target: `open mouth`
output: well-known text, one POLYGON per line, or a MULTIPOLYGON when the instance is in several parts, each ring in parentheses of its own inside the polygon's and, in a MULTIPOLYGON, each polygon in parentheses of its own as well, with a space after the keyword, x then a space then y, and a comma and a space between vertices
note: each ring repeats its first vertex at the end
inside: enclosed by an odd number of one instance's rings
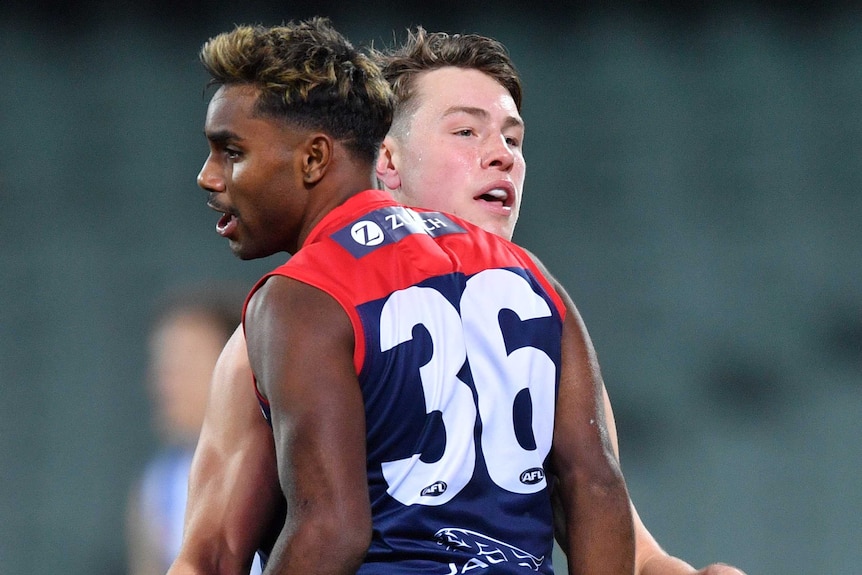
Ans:
POLYGON ((235 213, 220 204, 212 199, 209 200, 207 204, 209 208, 222 214, 216 225, 216 232, 223 237, 227 237, 234 233, 238 225, 238 220, 235 213))
POLYGON ((504 187, 494 187, 484 191, 473 199, 485 202, 495 204, 503 208, 511 208, 514 203, 514 192, 504 187))
POLYGON ((236 228, 237 224, 237 218, 232 214, 228 213, 224 213, 217 223, 216 228, 217 233, 225 237, 231 235, 236 228))

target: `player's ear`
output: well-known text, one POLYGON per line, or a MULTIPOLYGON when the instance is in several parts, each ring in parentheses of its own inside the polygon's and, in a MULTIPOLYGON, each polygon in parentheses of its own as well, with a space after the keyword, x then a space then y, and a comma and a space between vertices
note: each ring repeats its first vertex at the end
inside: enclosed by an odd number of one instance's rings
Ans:
POLYGON ((332 159, 333 143, 332 139, 326 134, 318 133, 312 135, 306 140, 302 157, 302 164, 303 182, 307 185, 316 185, 324 175, 332 159))
POLYGON ((377 159, 375 171, 378 180, 383 186, 385 190, 392 191, 400 189, 401 185, 401 179, 399 171, 400 159, 399 149, 396 141, 391 136, 387 135, 382 142, 377 159))

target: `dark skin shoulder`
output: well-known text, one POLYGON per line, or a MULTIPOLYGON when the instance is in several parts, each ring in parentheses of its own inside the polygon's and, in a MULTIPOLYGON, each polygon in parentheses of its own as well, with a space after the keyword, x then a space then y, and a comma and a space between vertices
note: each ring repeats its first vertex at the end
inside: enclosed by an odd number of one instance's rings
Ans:
POLYGON ((287 519, 270 558, 276 573, 353 573, 359 567, 370 543, 371 515, 366 478, 364 405, 353 362, 354 333, 347 314, 332 297, 318 289, 290 278, 276 276, 271 278, 253 295, 247 310, 245 327, 250 360, 260 392, 270 401, 279 481, 287 503, 287 519))

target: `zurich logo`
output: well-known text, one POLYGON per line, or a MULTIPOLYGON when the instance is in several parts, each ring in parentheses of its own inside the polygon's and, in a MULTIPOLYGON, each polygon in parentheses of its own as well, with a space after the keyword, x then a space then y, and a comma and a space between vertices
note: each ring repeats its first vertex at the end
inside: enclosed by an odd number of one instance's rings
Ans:
POLYGON ((384 234, 382 229, 375 222, 364 220, 354 224, 351 229, 351 235, 354 241, 365 246, 376 246, 382 243, 384 239, 384 234))
POLYGON ((538 483, 544 479, 545 475, 543 469, 539 467, 529 469, 521 473, 520 477, 520 481, 525 484, 530 485, 538 483))

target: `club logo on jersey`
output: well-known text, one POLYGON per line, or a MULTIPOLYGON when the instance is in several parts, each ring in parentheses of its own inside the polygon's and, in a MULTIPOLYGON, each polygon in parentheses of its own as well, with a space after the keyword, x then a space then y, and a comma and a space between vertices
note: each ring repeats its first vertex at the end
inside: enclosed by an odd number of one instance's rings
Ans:
POLYGON ((354 224, 351 228, 351 236, 356 243, 365 246, 376 246, 381 244, 385 238, 383 231, 377 224, 372 221, 363 220, 354 224))
POLYGON ((436 532, 434 537, 438 544, 445 546, 447 549, 461 551, 473 555, 458 572, 454 564, 450 564, 450 568, 455 572, 465 573, 476 568, 486 568, 492 565, 504 562, 510 562, 528 568, 533 571, 538 571, 544 561, 544 557, 537 557, 523 550, 480 533, 465 529, 451 527, 442 529, 436 532))
POLYGON ((532 485, 536 484, 540 482, 545 478, 545 474, 542 468, 537 467, 526 470, 520 474, 520 479, 521 483, 528 485, 532 485))
POLYGON ((442 481, 437 481, 432 484, 422 489, 420 495, 423 496, 438 496, 444 493, 448 487, 446 483, 442 481))
POLYGON ((331 237, 355 257, 360 258, 382 246, 397 242, 414 234, 422 234, 434 237, 455 233, 466 233, 465 229, 444 214, 437 212, 420 212, 400 206, 390 206, 373 211, 333 233, 331 237))

